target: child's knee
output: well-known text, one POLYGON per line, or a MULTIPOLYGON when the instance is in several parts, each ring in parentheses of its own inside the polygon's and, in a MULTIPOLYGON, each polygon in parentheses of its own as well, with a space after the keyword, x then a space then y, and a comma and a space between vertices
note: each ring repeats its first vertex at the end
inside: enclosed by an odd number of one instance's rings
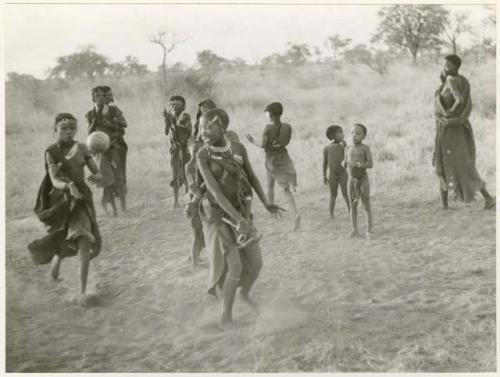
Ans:
POLYGON ((79 248, 78 252, 79 256, 82 261, 91 259, 90 258, 90 244, 89 240, 85 237, 81 237, 79 240, 78 244, 79 248))

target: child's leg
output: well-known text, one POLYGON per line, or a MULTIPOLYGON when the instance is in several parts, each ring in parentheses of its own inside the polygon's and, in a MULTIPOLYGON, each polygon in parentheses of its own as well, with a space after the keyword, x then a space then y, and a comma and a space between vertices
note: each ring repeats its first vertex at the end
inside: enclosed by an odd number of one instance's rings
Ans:
POLYGON ((267 183, 268 181, 267 190, 267 194, 268 200, 270 204, 274 204, 274 192, 275 180, 273 176, 268 172, 267 173, 267 183))
POLYGON ((60 271, 60 267, 62 260, 61 256, 55 255, 53 258, 51 265, 51 269, 50 273, 53 280, 58 280, 60 271))
POLYGON ((231 250, 227 251, 225 256, 227 267, 227 273, 222 287, 223 307, 223 313, 221 319, 221 324, 224 325, 232 322, 232 309, 237 288, 240 283, 242 269, 242 265, 240 257, 239 250, 235 248, 231 248, 231 250))
POLYGON ((174 208, 178 208, 180 207, 179 200, 179 189, 177 181, 176 183, 175 181, 173 185, 174 203, 174 208))
POLYGON ((103 209, 107 216, 109 214, 107 208, 107 201, 108 203, 107 196, 107 189, 105 188, 103 188, 102 196, 101 201, 101 205, 103 209))
POLYGON ((360 235, 359 234, 357 226, 357 201, 354 200, 355 192, 355 185, 354 180, 350 177, 349 176, 348 183, 348 193, 350 204, 350 211, 352 230, 350 234, 351 237, 356 237, 354 236, 360 235))
POLYGON ((443 209, 448 209, 448 192, 449 191, 440 189, 440 195, 443 209))
POLYGON ((174 199, 174 208, 179 208, 180 206, 179 201, 179 197, 180 179, 179 179, 182 167, 181 158, 182 149, 178 148, 173 150, 171 156, 172 161, 171 162, 172 172, 172 176, 173 176, 171 185, 173 189, 174 199))
POLYGON ((90 243, 88 237, 80 237, 78 240, 78 245, 80 261, 80 292, 83 296, 86 292, 86 290, 88 275, 90 259, 90 243))
POLYGON ((347 185, 348 181, 348 177, 345 173, 340 180, 340 184, 342 195, 346 203, 348 209, 350 212, 350 201, 349 201, 347 185))
POLYGON ((122 212, 126 213, 127 212, 126 199, 125 186, 123 183, 117 190, 118 194, 118 198, 120 202, 120 205, 122 212))
POLYGON ((496 202, 495 198, 490 195, 486 188, 486 185, 484 185, 480 192, 484 198, 485 202, 484 209, 490 209, 496 206, 496 202))
POLYGON ((370 200, 370 189, 369 182, 367 174, 363 179, 362 183, 361 184, 361 198, 365 213, 367 224, 367 232, 368 234, 372 232, 373 224, 372 218, 372 214, 370 200))
POLYGON ((440 188, 440 195, 443 209, 448 209, 448 191, 447 184, 445 178, 441 175, 438 174, 437 177, 438 176, 440 188))
POLYGON ((191 256, 192 264, 193 268, 197 266, 198 265, 200 253, 203 247, 204 243, 204 239, 203 234, 201 230, 197 231, 196 229, 193 229, 193 241, 191 251, 191 256))
POLYGON ((249 296, 249 292, 251 288, 257 279, 262 268, 263 264, 262 258, 262 254, 258 242, 257 244, 249 246, 239 252, 242 260, 243 268, 241 275, 241 292, 240 290, 241 297, 245 302, 254 308, 258 307, 256 304, 249 296))
POLYGON ((117 217, 117 209, 115 201, 115 196, 114 192, 110 192, 109 199, 110 204, 112 208, 113 213, 113 217, 117 217))
POLYGON ((339 179, 334 177, 330 177, 329 181, 330 191, 330 201, 329 205, 330 217, 334 218, 335 203, 336 201, 338 191, 339 179))
POLYGON ((290 189, 290 183, 288 182, 284 182, 282 183, 278 182, 283 189, 283 192, 285 197, 295 216, 294 225, 293 231, 294 230, 295 231, 300 229, 301 224, 301 218, 298 212, 298 211, 294 197, 290 189))

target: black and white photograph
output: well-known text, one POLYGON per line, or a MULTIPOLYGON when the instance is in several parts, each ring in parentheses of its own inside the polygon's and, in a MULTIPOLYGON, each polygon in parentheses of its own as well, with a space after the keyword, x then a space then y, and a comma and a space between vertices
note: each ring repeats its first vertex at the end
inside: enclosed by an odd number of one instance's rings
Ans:
POLYGON ((348 3, 278 2, 140 2, 7 2, 2 4, 4 89, 2 133, 5 171, 3 276, 4 363, 0 369, 7 373, 424 373, 459 373, 465 375, 497 372, 496 259, 497 3, 348 3))

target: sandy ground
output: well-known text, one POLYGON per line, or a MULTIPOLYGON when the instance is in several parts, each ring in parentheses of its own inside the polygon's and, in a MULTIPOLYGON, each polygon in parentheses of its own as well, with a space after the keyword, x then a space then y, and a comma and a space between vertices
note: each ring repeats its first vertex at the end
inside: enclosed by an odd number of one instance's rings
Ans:
MULTIPOLYGON (((495 372, 495 211, 482 212, 480 202, 471 205, 453 204, 456 210, 440 211, 438 200, 392 201, 382 196, 373 198, 376 234, 370 239, 351 240, 345 236, 350 231, 347 210, 339 197, 336 220, 329 220, 326 205, 327 191, 302 192, 298 198, 303 211, 303 230, 291 233, 291 218, 274 221, 256 204, 257 225, 264 235, 261 242, 265 265, 252 293, 261 306, 260 314, 254 313, 239 300, 235 304, 236 328, 222 331, 217 327, 221 303, 205 294, 208 270, 205 257, 200 268, 192 271, 188 261, 191 233, 181 210, 171 210, 171 202, 161 200, 165 193, 150 193, 147 202, 131 206, 130 217, 107 218, 100 214, 99 222, 104 239, 102 255, 91 263, 90 291, 95 297, 95 305, 84 309, 74 302, 74 295, 78 290, 78 259, 71 258, 63 262, 61 283, 49 280, 49 266, 32 266, 25 244, 42 235, 44 230, 35 217, 7 221, 7 354, 7 372, 201 372, 362 371, 495 372)), ((402 197, 394 192, 390 197, 402 197)))

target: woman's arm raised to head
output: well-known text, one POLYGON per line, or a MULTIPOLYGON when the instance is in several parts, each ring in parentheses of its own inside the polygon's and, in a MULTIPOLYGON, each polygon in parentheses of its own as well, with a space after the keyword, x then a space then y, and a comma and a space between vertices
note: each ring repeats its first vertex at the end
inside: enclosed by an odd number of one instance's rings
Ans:
POLYGON ((461 92, 461 90, 458 77, 448 76, 447 79, 447 84, 453 97, 455 102, 454 102, 452 106, 448 111, 448 113, 452 114, 457 108, 463 104, 465 100, 463 95, 461 92))

